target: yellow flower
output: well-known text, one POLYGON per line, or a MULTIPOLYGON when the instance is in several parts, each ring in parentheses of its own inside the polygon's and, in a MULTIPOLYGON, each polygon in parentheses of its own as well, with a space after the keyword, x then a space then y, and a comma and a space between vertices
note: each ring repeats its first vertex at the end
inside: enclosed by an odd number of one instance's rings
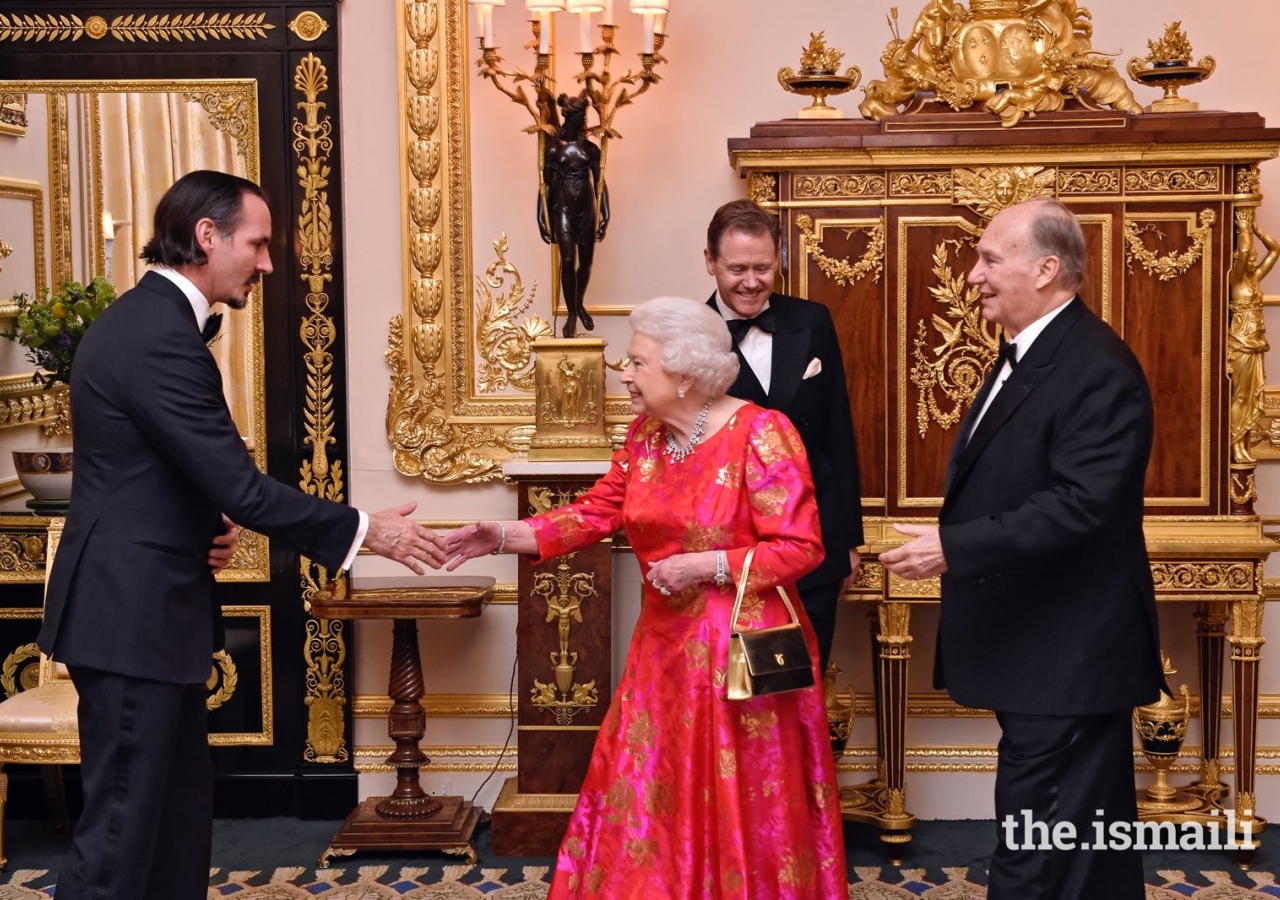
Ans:
POLYGON ((66 319, 66 311, 64 305, 60 302, 55 302, 52 306, 51 313, 55 318, 62 319, 66 319))

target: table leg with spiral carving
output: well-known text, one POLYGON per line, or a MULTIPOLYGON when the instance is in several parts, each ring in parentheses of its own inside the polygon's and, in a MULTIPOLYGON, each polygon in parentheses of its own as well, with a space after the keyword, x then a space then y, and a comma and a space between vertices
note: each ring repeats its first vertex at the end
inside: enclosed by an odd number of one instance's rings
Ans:
POLYGON ((393 651, 388 693, 393 702, 389 717, 388 735, 396 742, 396 749, 386 761, 397 768, 397 786, 392 794, 377 804, 376 809, 380 815, 397 818, 433 815, 443 807, 439 801, 424 792, 420 782, 420 768, 430 762, 419 746, 425 732, 425 712, 420 702, 425 692, 417 636, 417 621, 412 619, 397 619, 394 623, 393 651))

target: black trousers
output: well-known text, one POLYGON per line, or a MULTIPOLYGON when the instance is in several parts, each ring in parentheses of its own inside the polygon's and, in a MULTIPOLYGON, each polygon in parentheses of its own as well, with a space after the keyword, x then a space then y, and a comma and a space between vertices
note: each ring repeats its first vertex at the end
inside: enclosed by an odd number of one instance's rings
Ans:
POLYGON ((58 900, 205 900, 208 893, 212 824, 212 761, 209 749, 205 686, 150 681, 81 667, 68 667, 79 696, 78 714, 85 808, 75 830, 72 845, 57 878, 58 900))
POLYGON ((1099 837, 1111 834, 1110 822, 1135 823, 1137 814, 1132 751, 1134 738, 1130 710, 1093 716, 1057 717, 996 712, 1003 733, 999 743, 995 803, 999 840, 990 865, 988 900, 1142 900, 1145 893, 1141 854, 1136 849, 1094 849, 1099 837), (1072 823, 1074 849, 1059 849, 1051 834, 1057 823, 1072 823), (1048 827, 1026 828, 1028 819, 1048 827))
POLYGON ((836 628, 836 618, 842 580, 830 583, 797 589, 801 602, 816 633, 819 649, 819 675, 824 677, 830 657, 836 628))

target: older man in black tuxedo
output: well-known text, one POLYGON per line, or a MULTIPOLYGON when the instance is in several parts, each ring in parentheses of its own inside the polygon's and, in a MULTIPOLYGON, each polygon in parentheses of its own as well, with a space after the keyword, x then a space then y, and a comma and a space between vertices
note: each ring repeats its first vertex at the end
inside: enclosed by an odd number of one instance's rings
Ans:
POLYGON ((1010 337, 962 424, 951 457, 939 527, 897 525, 914 540, 879 557, 892 572, 911 580, 941 575, 941 616, 934 680, 964 706, 994 710, 1001 728, 995 801, 1000 840, 991 861, 989 900, 1141 900, 1145 893, 1139 852, 1090 847, 1113 823, 1136 821, 1131 708, 1157 700, 1163 683, 1153 585, 1143 534, 1144 480, 1153 434, 1152 400, 1143 372, 1124 341, 1077 296, 1085 272, 1085 242, 1075 216, 1057 201, 1035 200, 1006 209, 991 221, 977 246, 978 260, 968 278, 981 292, 982 315, 1010 337), (1079 844, 1042 849, 1031 843, 1069 823, 1079 844), (1032 835, 1024 828, 1026 816, 1049 827, 1032 835))
POLYGON ((253 464, 223 399, 221 377, 201 334, 212 306, 244 307, 257 280, 270 272, 271 217, 259 186, 224 173, 201 171, 184 176, 159 200, 153 237, 141 255, 156 266, 94 321, 78 350, 71 381, 76 475, 66 527, 49 580, 39 647, 67 666, 79 695, 78 716, 85 806, 56 886, 60 900, 203 900, 208 893, 213 773, 207 738, 206 688, 220 612, 214 598, 209 544, 232 520, 295 548, 332 570, 348 566, 361 544, 420 573, 444 562, 443 539, 407 518, 414 504, 371 514, 304 494, 261 473, 253 464))
POLYGON ((729 394, 787 414, 801 436, 812 471, 826 555, 821 565, 798 583, 799 594, 819 640, 820 671, 825 672, 833 643, 838 602, 857 570, 863 536, 857 452, 841 352, 831 315, 823 304, 774 293, 779 243, 778 220, 749 199, 727 203, 717 210, 708 228, 705 258, 708 274, 716 279, 717 291, 707 302, 726 319, 740 363, 740 373, 729 394))

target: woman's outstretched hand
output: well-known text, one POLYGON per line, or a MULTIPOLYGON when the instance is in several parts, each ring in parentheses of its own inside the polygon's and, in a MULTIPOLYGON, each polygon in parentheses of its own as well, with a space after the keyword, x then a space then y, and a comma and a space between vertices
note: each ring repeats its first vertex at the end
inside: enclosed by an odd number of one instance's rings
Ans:
POLYGON ((478 521, 449 533, 446 540, 447 571, 452 571, 468 560, 497 551, 501 535, 501 530, 497 522, 478 521))

